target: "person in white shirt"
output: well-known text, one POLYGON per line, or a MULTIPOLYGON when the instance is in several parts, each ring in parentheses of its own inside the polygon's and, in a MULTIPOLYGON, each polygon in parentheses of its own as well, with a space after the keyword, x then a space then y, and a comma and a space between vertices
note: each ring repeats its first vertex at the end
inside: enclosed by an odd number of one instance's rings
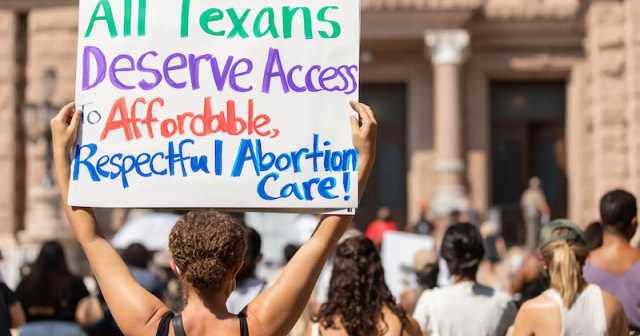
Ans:
POLYGON ((228 311, 233 314, 238 314, 255 298, 272 286, 265 281, 257 278, 255 274, 255 270, 257 266, 262 259, 261 248, 261 237, 255 230, 247 226, 244 227, 247 234, 247 248, 245 254, 245 260, 244 264, 236 277, 236 288, 230 295, 226 303, 228 311))
POLYGON ((514 322, 517 312, 516 306, 506 293, 476 283, 476 275, 479 266, 484 256, 483 240, 477 228, 469 223, 460 223, 452 226, 447 230, 443 239, 441 250, 442 257, 446 260, 447 266, 454 278, 454 284, 446 287, 424 291, 417 303, 413 316, 418 322, 423 332, 431 336, 504 336, 509 328, 514 322))

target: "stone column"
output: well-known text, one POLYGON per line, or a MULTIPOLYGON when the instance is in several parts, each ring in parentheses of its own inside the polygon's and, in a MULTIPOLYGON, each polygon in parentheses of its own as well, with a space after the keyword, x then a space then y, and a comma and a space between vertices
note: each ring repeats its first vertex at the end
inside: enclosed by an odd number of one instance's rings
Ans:
POLYGON ((464 170, 463 148, 460 69, 466 55, 467 47, 469 43, 469 34, 464 30, 435 30, 425 32, 425 42, 430 51, 431 60, 434 66, 434 98, 435 102, 434 115, 435 122, 434 129, 434 141, 436 156, 436 160, 434 168, 437 174, 436 191, 432 204, 432 208, 436 216, 446 216, 455 210, 463 212, 467 206, 465 199, 463 174, 464 170))

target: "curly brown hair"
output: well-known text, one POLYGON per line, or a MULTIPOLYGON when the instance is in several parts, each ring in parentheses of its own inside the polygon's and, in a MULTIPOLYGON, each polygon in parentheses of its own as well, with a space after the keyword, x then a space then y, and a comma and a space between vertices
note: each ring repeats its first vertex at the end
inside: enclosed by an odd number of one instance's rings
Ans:
POLYGON ((336 319, 340 320, 341 325, 349 335, 359 335, 380 336, 385 334, 388 330, 388 326, 384 319, 383 308, 388 307, 403 323, 407 323, 406 314, 396 301, 386 284, 380 256, 373 242, 364 236, 358 236, 346 240, 337 247, 328 296, 328 301, 322 305, 317 315, 313 316, 313 321, 321 324, 326 329, 338 329, 336 319), (383 321, 384 326, 380 328, 379 321, 383 321))
POLYGON ((203 292, 221 287, 232 271, 236 267, 243 261, 247 243, 247 236, 241 225, 229 214, 214 210, 203 209, 190 211, 179 219, 171 231, 169 243, 169 247, 176 265, 179 269, 185 283, 199 292, 203 292))

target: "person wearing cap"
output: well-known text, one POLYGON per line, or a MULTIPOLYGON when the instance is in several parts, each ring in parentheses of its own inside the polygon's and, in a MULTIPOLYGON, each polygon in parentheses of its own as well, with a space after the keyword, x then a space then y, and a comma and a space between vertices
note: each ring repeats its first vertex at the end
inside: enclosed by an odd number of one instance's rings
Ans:
POLYGON ((484 247, 482 238, 478 229, 475 225, 468 223, 458 223, 448 228, 443 238, 441 250, 442 258, 447 262, 447 267, 454 278, 454 284, 444 287, 424 291, 417 303, 413 316, 418 322, 423 332, 431 336, 503 336, 514 321, 517 310, 511 299, 506 293, 479 284, 476 280, 479 266, 484 257, 484 247))
POLYGON ((537 297, 524 303, 517 316, 512 336, 550 335, 615 336, 628 335, 627 321, 620 301, 594 284, 587 283, 583 278, 582 269, 589 254, 586 244, 583 230, 577 224, 565 219, 559 219, 551 222, 542 227, 540 234, 539 246, 544 268, 550 275, 550 288, 537 297))
POLYGON ((637 227, 637 211, 636 198, 631 194, 622 190, 614 190, 603 196, 600 202, 600 218, 602 234, 602 242, 600 247, 591 252, 583 270, 586 281, 596 284, 619 299, 624 307, 630 329, 640 335, 640 251, 631 245, 630 241, 637 227))
POLYGON ((418 299, 423 291, 435 288, 437 284, 439 269, 438 257, 435 251, 431 250, 419 250, 414 257, 414 270, 416 277, 418 286, 403 293, 400 298, 400 305, 409 315, 413 314, 418 299))

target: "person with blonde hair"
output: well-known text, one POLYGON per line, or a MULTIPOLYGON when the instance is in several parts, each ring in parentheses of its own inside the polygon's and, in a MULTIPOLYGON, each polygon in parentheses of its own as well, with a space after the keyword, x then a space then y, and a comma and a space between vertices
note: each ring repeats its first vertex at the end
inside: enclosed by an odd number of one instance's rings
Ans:
POLYGON ((589 254, 585 241, 584 233, 580 227, 566 219, 562 219, 553 221, 542 228, 540 235, 540 251, 544 266, 550 277, 550 288, 537 297, 524 303, 518 314, 514 325, 513 336, 549 335, 614 336, 628 335, 629 330, 623 308, 619 300, 602 290, 597 285, 587 283, 583 278, 582 269, 589 254))

